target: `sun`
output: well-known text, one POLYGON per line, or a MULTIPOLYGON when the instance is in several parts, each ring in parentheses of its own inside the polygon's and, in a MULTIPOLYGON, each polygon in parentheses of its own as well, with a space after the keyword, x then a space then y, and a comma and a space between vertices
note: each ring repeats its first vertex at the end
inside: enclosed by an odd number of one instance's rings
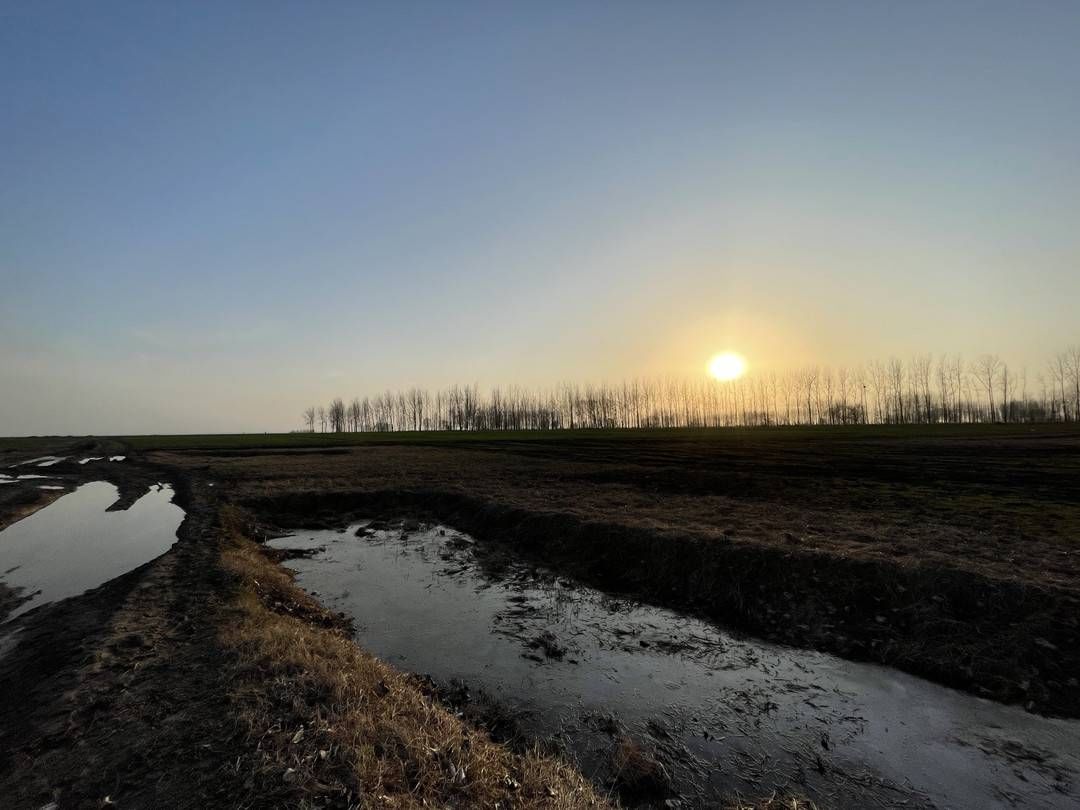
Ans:
POLYGON ((731 381, 740 377, 745 373, 747 365, 745 360, 739 353, 727 351, 713 356, 709 361, 707 366, 709 375, 719 381, 731 381))

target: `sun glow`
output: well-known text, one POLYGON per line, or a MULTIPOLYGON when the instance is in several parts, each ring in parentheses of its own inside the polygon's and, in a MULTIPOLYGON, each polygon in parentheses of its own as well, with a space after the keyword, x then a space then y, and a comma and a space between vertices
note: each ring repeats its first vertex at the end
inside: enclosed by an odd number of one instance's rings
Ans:
POLYGON ((711 358, 707 366, 709 375, 719 381, 729 381, 737 379, 745 373, 747 365, 745 359, 737 353, 728 351, 716 355, 711 358))

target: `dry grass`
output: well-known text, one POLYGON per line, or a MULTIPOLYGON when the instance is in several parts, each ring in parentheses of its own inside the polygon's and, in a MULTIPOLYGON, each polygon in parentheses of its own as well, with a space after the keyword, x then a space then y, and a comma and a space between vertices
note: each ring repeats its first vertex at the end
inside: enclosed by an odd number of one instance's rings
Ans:
POLYGON ((636 801, 662 797, 671 791, 671 779, 663 764, 635 740, 627 736, 620 736, 616 741, 612 759, 615 772, 615 784, 624 797, 636 801))
POLYGON ((749 802, 740 800, 728 806, 727 810, 818 810, 818 806, 808 800, 788 795, 775 794, 765 799, 749 802))
POLYGON ((610 806, 577 771, 558 760, 535 753, 520 756, 497 744, 425 696, 413 679, 361 650, 335 618, 294 585, 288 573, 266 558, 258 545, 243 536, 238 513, 226 514, 227 542, 222 553, 223 566, 237 578, 236 596, 221 629, 221 642, 236 652, 233 698, 237 713, 256 751, 250 766, 249 786, 258 806, 333 807, 389 807, 550 808, 556 810, 610 806))

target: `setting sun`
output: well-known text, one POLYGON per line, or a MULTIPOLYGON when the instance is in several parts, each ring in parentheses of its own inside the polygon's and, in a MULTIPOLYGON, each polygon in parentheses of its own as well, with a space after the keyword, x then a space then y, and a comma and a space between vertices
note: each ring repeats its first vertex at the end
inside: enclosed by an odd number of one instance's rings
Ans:
POLYGON ((746 360, 740 355, 731 351, 718 354, 712 357, 708 364, 708 374, 718 381, 730 381, 738 378, 746 372, 746 360))

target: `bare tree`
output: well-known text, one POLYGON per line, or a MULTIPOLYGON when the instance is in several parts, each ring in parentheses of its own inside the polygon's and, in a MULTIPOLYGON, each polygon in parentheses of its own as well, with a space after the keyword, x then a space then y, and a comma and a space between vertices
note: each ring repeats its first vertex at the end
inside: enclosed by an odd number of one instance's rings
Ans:
POLYGON ((986 391, 988 404, 988 421, 996 421, 994 399, 994 390, 1002 365, 1000 358, 996 355, 984 354, 975 362, 972 371, 981 387, 986 391))
POLYGON ((817 367, 811 367, 804 370, 802 383, 807 409, 807 419, 806 424, 814 424, 814 415, 812 403, 820 372, 817 367))
POLYGON ((346 409, 343 401, 339 398, 335 398, 330 404, 328 411, 328 416, 331 430, 337 433, 344 432, 346 428, 346 409))
POLYGON ((888 387, 888 372, 885 366, 879 361, 873 361, 869 367, 869 377, 874 394, 876 422, 881 423, 888 421, 888 412, 886 402, 888 387))
POLYGON ((1066 352, 1062 352, 1052 358, 1047 367, 1052 389, 1055 385, 1060 394, 1061 419, 1066 422, 1070 421, 1070 412, 1066 390, 1066 381, 1068 377, 1068 361, 1066 352))
POLYGON ((359 432, 361 429, 362 405, 358 398, 354 397, 349 405, 348 412, 348 416, 349 428, 351 432, 359 432))
POLYGON ((1007 423, 1012 421, 1012 405, 1010 397, 1010 383, 1012 382, 1009 372, 1008 365, 1003 363, 999 377, 1001 382, 1002 394, 1001 412, 1002 420, 1007 423))
POLYGON ((968 368, 959 355, 940 355, 935 366, 931 355, 915 356, 906 364, 894 357, 886 363, 875 361, 850 370, 814 366, 780 373, 773 371, 725 382, 673 378, 640 379, 614 384, 561 385, 548 390, 495 386, 482 394, 477 385, 456 385, 431 393, 419 387, 344 402, 338 397, 328 407, 308 408, 301 417, 307 431, 463 430, 553 430, 569 428, 652 428, 881 423, 1073 420, 1080 412, 1080 347, 1074 347, 1052 359, 1039 379, 1042 391, 1037 400, 1029 397, 1026 369, 1017 374, 996 355, 983 355, 968 368))
POLYGON ((888 382, 891 393, 891 398, 894 404, 893 419, 896 423, 904 423, 905 419, 904 404, 904 388, 905 374, 903 362, 894 357, 889 359, 888 368, 888 382))
POLYGON ((947 354, 942 354, 939 359, 937 370, 937 378, 940 409, 940 420, 946 422, 952 421, 951 406, 952 401, 951 394, 952 377, 947 354))
POLYGON ((1064 354, 1064 363, 1067 375, 1071 383, 1072 388, 1073 402, 1072 412, 1075 418, 1080 418, 1080 343, 1069 348, 1064 354))
POLYGON ((956 384, 955 388, 956 404, 956 421, 959 422, 963 421, 963 396, 967 381, 966 368, 961 355, 957 354, 954 358, 952 368, 954 377, 956 384))
POLYGON ((922 414, 922 421, 929 424, 932 420, 931 379, 933 358, 931 354, 915 355, 911 362, 911 376, 916 395, 922 414))

